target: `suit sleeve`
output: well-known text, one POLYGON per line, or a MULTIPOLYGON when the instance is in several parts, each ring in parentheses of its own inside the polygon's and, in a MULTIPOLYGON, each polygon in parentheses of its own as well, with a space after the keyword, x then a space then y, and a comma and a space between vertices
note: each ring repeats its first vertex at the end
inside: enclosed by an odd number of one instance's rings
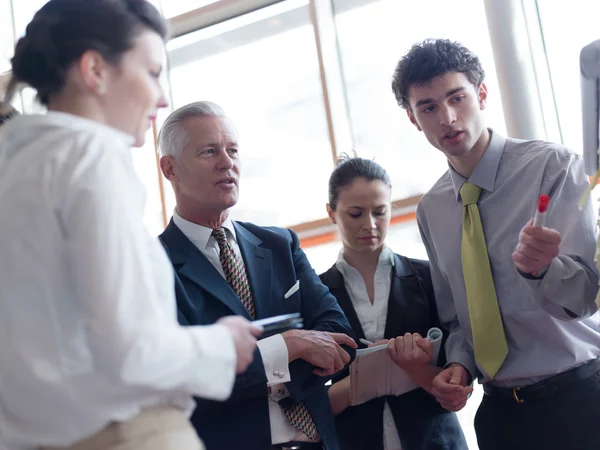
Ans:
MULTIPOLYGON (((292 254, 297 278, 300 282, 301 290, 301 312, 304 319, 304 329, 315 330, 346 334, 354 339, 354 333, 348 321, 337 302, 336 298, 330 293, 328 288, 323 284, 311 266, 305 254, 299 246, 298 236, 290 230, 292 238, 292 254)), ((303 360, 297 360, 290 363, 291 380, 287 385, 289 391, 295 402, 300 402, 322 387, 329 378, 319 377, 312 373, 314 366, 303 360)), ((350 355, 352 361, 355 357, 355 350, 344 346, 344 350, 350 355)))

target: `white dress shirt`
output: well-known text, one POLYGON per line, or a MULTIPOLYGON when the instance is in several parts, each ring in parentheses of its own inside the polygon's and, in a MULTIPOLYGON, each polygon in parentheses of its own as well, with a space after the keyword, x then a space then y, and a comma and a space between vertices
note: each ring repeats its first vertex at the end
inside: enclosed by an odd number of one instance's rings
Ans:
POLYGON ((222 325, 184 328, 177 323, 173 269, 160 243, 147 232, 142 221, 146 192, 136 175, 129 150, 134 139, 116 130, 70 114, 51 112, 45 115, 16 117, 5 125, 0 146, 0 373, 0 439, 13 448, 36 448, 42 445, 67 446, 96 433, 112 421, 128 421, 143 409, 169 403, 191 411, 193 404, 190 394, 221 401, 230 395, 235 378, 236 352, 230 332, 222 325))
MULTIPOLYGON (((291 381, 288 361, 289 357, 287 347, 281 335, 278 334, 258 341, 258 346, 265 368, 265 373, 267 377, 267 384, 270 388, 269 403, 269 412, 272 442, 274 444, 296 441, 306 441, 310 439, 289 423, 283 411, 277 402, 290 395, 284 383, 291 381)), ((220 251, 218 243, 212 235, 212 229, 185 220, 175 211, 173 215, 173 220, 175 224, 182 232, 212 264, 225 279, 225 275, 220 260, 220 251)), ((236 238, 235 230, 231 219, 227 218, 222 226, 225 228, 228 241, 234 252, 243 260, 236 238)))
MULTIPOLYGON (((345 287, 348 293, 367 340, 374 342, 384 339, 387 313, 391 286, 392 270, 394 263, 394 253, 385 246, 380 255, 374 278, 374 301, 371 303, 362 275, 345 261, 342 248, 339 254, 336 266, 344 278, 345 287)), ((396 426, 389 404, 385 401, 383 414, 384 450, 402 450, 396 426)))

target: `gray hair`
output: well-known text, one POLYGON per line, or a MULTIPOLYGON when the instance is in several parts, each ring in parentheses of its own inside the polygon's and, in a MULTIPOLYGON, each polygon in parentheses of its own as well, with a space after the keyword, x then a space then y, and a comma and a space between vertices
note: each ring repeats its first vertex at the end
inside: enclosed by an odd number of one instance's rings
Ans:
POLYGON ((159 148, 162 156, 169 155, 176 157, 182 152, 186 144, 187 137, 181 125, 187 119, 195 117, 227 117, 226 113, 220 106, 215 103, 207 101, 199 101, 184 106, 172 112, 165 121, 162 127, 158 138, 159 148))

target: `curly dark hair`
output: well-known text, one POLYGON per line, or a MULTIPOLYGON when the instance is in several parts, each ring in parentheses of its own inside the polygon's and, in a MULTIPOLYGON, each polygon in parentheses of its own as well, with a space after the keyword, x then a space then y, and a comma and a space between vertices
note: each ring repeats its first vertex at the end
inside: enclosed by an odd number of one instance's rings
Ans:
POLYGON ((398 63, 394 72, 392 83, 392 90, 399 105, 404 108, 410 110, 408 95, 409 88, 413 85, 421 85, 429 82, 433 79, 449 72, 462 72, 476 88, 484 80, 485 74, 478 57, 460 43, 444 39, 428 39, 422 42, 413 45, 409 52, 402 57, 398 63))
POLYGON ((160 35, 163 39, 167 38, 167 24, 165 20, 151 3, 145 0, 50 0, 36 14, 27 27, 25 34, 17 43, 12 61, 12 77, 7 90, 7 101, 12 97, 18 83, 25 83, 37 90, 37 98, 42 104, 47 106, 52 96, 58 93, 64 86, 68 69, 89 49, 97 50, 111 64, 118 65, 122 55, 133 47, 133 40, 141 31, 150 30, 160 35))

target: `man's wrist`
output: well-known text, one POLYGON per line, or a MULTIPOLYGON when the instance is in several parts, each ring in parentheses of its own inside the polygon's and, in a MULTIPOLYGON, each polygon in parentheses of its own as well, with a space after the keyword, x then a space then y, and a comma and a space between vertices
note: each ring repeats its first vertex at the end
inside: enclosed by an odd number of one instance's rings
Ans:
POLYGON ((539 271, 532 273, 528 273, 524 272, 517 268, 518 273, 523 277, 527 279, 534 280, 541 280, 545 275, 548 271, 550 267, 550 264, 539 271))
POLYGON ((463 369, 465 373, 465 387, 471 385, 473 382, 473 378, 471 374, 467 368, 463 365, 459 363, 455 362, 449 364, 448 365, 447 363, 446 368, 457 367, 459 367, 463 369))
POLYGON ((281 334, 282 338, 283 338, 288 350, 288 362, 290 363, 295 360, 300 358, 302 354, 302 342, 299 338, 302 330, 289 330, 281 334))

